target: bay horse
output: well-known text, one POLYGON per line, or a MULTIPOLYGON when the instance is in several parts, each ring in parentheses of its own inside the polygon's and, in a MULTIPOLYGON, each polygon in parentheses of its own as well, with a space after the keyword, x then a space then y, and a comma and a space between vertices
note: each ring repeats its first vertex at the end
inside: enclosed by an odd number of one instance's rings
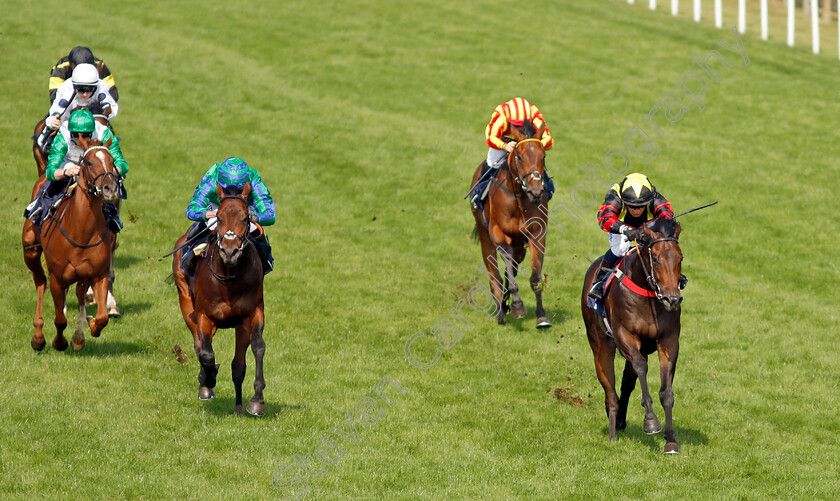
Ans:
MULTIPOLYGON (((542 303, 541 274, 545 248, 547 212, 547 197, 542 181, 545 168, 545 151, 540 138, 544 130, 542 125, 537 131, 530 121, 526 121, 521 127, 511 126, 512 136, 516 143, 507 160, 498 170, 496 177, 492 179, 483 211, 472 209, 476 224, 475 229, 481 245, 484 264, 490 274, 490 286, 499 308, 497 315, 498 324, 504 324, 508 297, 512 300, 510 310, 513 317, 519 319, 524 318, 528 311, 520 298, 516 275, 528 247, 531 257, 531 270, 530 283, 536 297, 537 328, 551 327, 542 303), (497 257, 497 248, 506 266, 505 281, 503 287, 497 257)), ((471 183, 475 185, 482 173, 482 168, 479 164, 471 183)))
MULTIPOLYGON (((36 124, 32 138, 33 143, 32 149, 39 177, 44 175, 48 159, 48 154, 38 146, 37 139, 45 128, 46 116, 36 124)), ((113 294, 113 284, 115 277, 113 265, 113 256, 113 252, 109 273, 109 282, 107 299, 107 303, 108 312, 110 317, 118 317, 121 315, 115 298, 113 294)), ((98 114, 93 116, 96 121, 114 131, 112 126, 108 120, 106 115, 98 114)), ((86 305, 94 304, 92 296, 92 290, 88 289, 86 296, 86 305)), ((114 205, 119 212, 121 199, 119 197, 114 205)), ((114 251, 120 242, 116 241, 114 251)), ((83 106, 76 109, 88 109, 83 106)))
POLYGON ((682 253, 678 243, 681 227, 675 219, 655 219, 643 225, 644 236, 637 244, 636 250, 619 263, 613 282, 605 294, 604 303, 607 324, 588 304, 588 293, 601 265, 602 258, 595 260, 586 272, 581 299, 581 308, 590 346, 593 352, 597 376, 605 392, 605 405, 609 423, 609 439, 614 441, 617 431, 626 428, 626 414, 630 396, 638 378, 642 391, 642 404, 645 410, 643 430, 646 434, 657 434, 662 428, 654 412, 647 382, 648 355, 656 351, 659 357, 661 385, 659 395, 666 419, 664 437, 666 441, 664 453, 680 453, 672 420, 674 397, 672 386, 679 351, 680 317, 682 299, 678 283, 681 272, 682 253), (614 362, 616 347, 626 360, 622 380, 620 397, 616 394, 614 362), (611 338, 607 332, 607 325, 612 330, 611 338))
MULTIPOLYGON (((57 332, 52 344, 55 349, 62 351, 69 346, 62 333, 68 324, 64 312, 68 287, 75 283, 79 309, 76 331, 71 341, 75 350, 80 350, 85 346, 84 327, 87 322, 93 336, 97 338, 110 319, 105 307, 108 288, 108 278, 116 236, 109 231, 103 211, 103 202, 115 203, 119 196, 119 172, 107 147, 98 142, 81 138, 80 145, 84 150, 81 160, 81 169, 73 191, 62 199, 53 216, 45 219, 40 227, 25 219, 22 236, 25 263, 32 273, 37 293, 36 315, 34 320, 35 332, 31 341, 32 349, 41 351, 46 343, 43 332, 43 298, 47 280, 40 262, 43 252, 49 274, 49 285, 55 308, 55 324, 57 332), (88 320, 85 307, 84 294, 91 285, 98 305, 96 316, 88 320)), ((33 200, 46 180, 42 175, 35 184, 32 196, 33 200)))
POLYGON ((254 386, 255 392, 247 407, 249 414, 263 416, 265 408, 263 393, 265 382, 263 374, 264 338, 263 267, 255 246, 250 236, 250 219, 247 202, 251 189, 250 183, 241 188, 231 186, 224 190, 218 184, 216 190, 220 202, 217 214, 217 223, 202 257, 197 260, 193 278, 180 267, 188 232, 178 239, 172 265, 174 280, 178 290, 180 306, 184 320, 194 337, 194 346, 200 365, 198 398, 203 401, 213 398, 218 370, 212 345, 214 335, 218 328, 235 328, 235 354, 231 366, 236 396, 235 413, 243 416, 242 399, 242 384, 246 371, 246 354, 249 343, 254 355, 256 370, 254 386))

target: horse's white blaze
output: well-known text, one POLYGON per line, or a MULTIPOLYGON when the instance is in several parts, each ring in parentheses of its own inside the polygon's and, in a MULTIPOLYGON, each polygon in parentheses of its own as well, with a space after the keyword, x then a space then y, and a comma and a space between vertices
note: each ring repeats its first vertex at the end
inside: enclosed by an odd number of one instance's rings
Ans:
POLYGON ((97 151, 95 154, 95 155, 104 166, 105 164, 105 157, 103 152, 101 151, 97 151))
POLYGON ((228 230, 223 236, 224 239, 227 240, 233 240, 236 238, 236 234, 232 231, 228 230))

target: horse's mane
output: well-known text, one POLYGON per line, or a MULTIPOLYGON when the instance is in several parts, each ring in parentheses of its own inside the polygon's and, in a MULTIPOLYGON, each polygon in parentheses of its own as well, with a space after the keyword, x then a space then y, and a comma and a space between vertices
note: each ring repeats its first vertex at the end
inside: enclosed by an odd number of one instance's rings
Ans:
POLYGON ((649 227, 651 230, 664 235, 665 238, 674 237, 674 236, 678 227, 679 227, 679 223, 674 219, 657 218, 650 223, 649 227))
POLYGON ((528 120, 525 120, 522 126, 518 127, 519 131, 527 138, 531 138, 535 136, 537 132, 537 130, 532 122, 528 120))

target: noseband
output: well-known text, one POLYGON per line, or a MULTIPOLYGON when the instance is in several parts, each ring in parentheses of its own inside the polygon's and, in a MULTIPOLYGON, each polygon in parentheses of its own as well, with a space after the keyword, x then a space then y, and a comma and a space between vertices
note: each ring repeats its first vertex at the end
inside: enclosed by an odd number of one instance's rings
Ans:
POLYGON ((666 237, 654 240, 646 245, 648 252, 650 267, 650 274, 646 269, 643 258, 640 251, 638 251, 639 244, 636 242, 638 254, 648 283, 651 287, 657 299, 664 303, 664 297, 661 292, 661 289, 657 281, 653 272, 653 261, 651 248, 657 243, 667 241, 675 241, 678 245, 678 238, 666 237))
POLYGON ((82 155, 81 161, 82 163, 82 175, 87 185, 86 192, 95 198, 96 198, 102 195, 102 191, 96 183, 103 177, 107 178, 112 177, 119 187, 121 181, 121 177, 118 173, 116 174, 108 171, 108 167, 106 163, 103 163, 104 171, 90 180, 90 178, 87 167, 92 164, 86 159, 88 153, 95 150, 105 150, 110 156, 110 152, 106 146, 92 146, 86 150, 82 155))
MULTIPOLYGON (((520 185, 524 192, 527 190, 527 183, 532 179, 540 180, 542 185, 542 176, 538 169, 535 169, 529 172, 523 177, 519 175, 519 170, 517 166, 516 180, 520 185)), ((508 166, 512 165, 513 156, 517 148, 522 144, 529 142, 541 142, 541 140, 536 138, 528 138, 521 141, 517 142, 513 149, 509 154, 508 159, 508 166)))

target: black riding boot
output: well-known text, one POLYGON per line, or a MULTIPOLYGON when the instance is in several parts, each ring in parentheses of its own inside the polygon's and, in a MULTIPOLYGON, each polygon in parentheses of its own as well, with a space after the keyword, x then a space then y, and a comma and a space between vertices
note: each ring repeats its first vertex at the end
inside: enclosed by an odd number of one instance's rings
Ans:
POLYGON ((265 234, 266 233, 262 233, 254 238, 254 243, 257 251, 262 263, 264 275, 273 270, 274 262, 271 252, 271 247, 265 234))
POLYGON ((688 278, 685 275, 681 274, 678 283, 678 284, 680 290, 686 289, 685 288, 688 282, 688 278))
POLYGON ((182 269, 190 276, 194 276, 195 269, 197 262, 197 257, 194 251, 195 247, 207 240, 209 233, 203 237, 199 237, 203 231, 205 231, 207 227, 204 222, 194 222, 188 231, 185 241, 187 247, 182 258, 181 265, 182 269))
POLYGON ((111 232, 115 234, 119 233, 124 226, 122 222, 119 217, 119 213, 117 209, 114 205, 107 203, 103 203, 103 212, 106 218, 108 227, 111 232))
POLYGON ((612 272, 613 267, 603 267, 607 264, 602 262, 602 267, 600 268, 591 288, 588 295, 594 299, 598 300, 602 300, 604 294, 603 285, 603 281, 608 273, 612 272))

